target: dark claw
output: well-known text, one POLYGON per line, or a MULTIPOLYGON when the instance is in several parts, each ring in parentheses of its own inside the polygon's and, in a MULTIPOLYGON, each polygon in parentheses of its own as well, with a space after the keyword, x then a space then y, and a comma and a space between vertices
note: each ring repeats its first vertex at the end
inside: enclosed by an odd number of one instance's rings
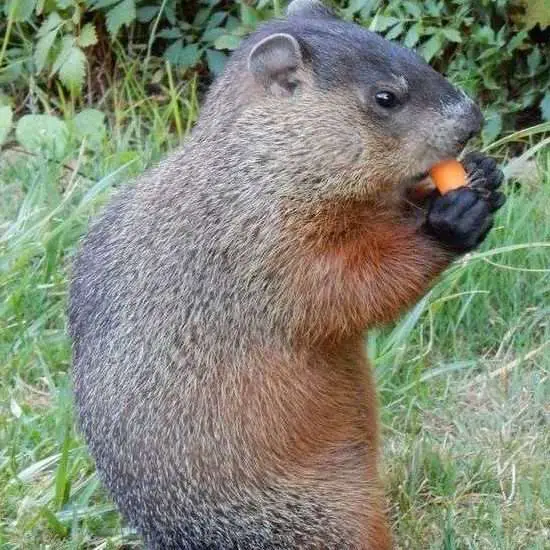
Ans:
POLYGON ((476 169, 481 162, 486 158, 483 154, 477 152, 473 152, 466 155, 463 161, 465 167, 467 172, 469 173, 476 169))
POLYGON ((498 167, 496 160, 490 157, 486 157, 480 153, 469 153, 464 160, 464 165, 469 177, 471 181, 476 181, 479 187, 484 187, 492 190, 499 186, 503 180, 503 173, 498 167))
POLYGON ((503 173, 498 166, 495 159, 485 156, 480 153, 471 153, 466 156, 464 163, 472 188, 483 198, 487 201, 492 212, 503 206, 503 200, 500 193, 495 192, 501 185, 504 179, 503 173))
POLYGON ((479 165, 480 165, 480 169, 485 173, 493 172, 497 169, 497 165, 496 160, 490 157, 487 157, 481 161, 479 165))
POLYGON ((483 153, 476 151, 474 151, 469 153, 465 156, 464 163, 467 164, 471 162, 475 164, 478 164, 486 158, 487 158, 483 153))

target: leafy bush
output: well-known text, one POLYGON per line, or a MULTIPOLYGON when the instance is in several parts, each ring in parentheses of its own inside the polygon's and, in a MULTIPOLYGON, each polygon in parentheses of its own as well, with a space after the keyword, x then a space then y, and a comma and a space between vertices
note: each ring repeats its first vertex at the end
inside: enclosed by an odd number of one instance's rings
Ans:
MULTIPOLYGON (((168 77, 162 63, 168 62, 183 76, 191 69, 202 75, 220 73, 228 52, 238 46, 241 38, 261 21, 282 12, 280 2, 267 0, 195 0, 183 2, 176 0, 6 0, 4 7, 5 18, 0 24, 0 85, 9 86, 9 95, 25 92, 30 82, 46 89, 47 94, 63 94, 65 88, 75 99, 86 90, 88 99, 94 97, 92 86, 86 79, 91 73, 116 75, 117 62, 125 57, 142 60, 143 81, 158 81, 168 77)), ((485 141, 492 141, 504 130, 543 120, 550 120, 550 0, 388 0, 341 0, 335 3, 345 18, 355 21, 419 51, 423 57, 480 100, 486 108, 488 119, 484 134, 485 141)))
POLYGON ((74 92, 82 89, 86 72, 86 55, 83 51, 98 42, 94 23, 83 23, 87 6, 84 2, 77 0, 8 0, 3 8, 6 19, 4 26, 4 36, 0 58, 0 68, 4 64, 4 70, 0 77, 0 83, 6 84, 25 77, 29 74, 57 76, 66 87, 74 92), (12 36, 15 27, 16 37, 12 36), (12 46, 8 46, 13 39, 12 46))
POLYGON ((220 0, 199 0, 192 2, 179 2, 175 0, 8 0, 3 9, 6 19, 0 26, 3 36, 0 54, 0 84, 20 83, 31 74, 50 80, 57 77, 65 88, 75 94, 82 92, 89 65, 106 54, 92 48, 101 40, 109 44, 110 49, 114 50, 116 41, 120 40, 128 52, 136 56, 144 56, 147 63, 151 56, 162 56, 172 64, 183 69, 197 68, 204 62, 212 74, 218 74, 223 67, 226 55, 222 50, 236 46, 243 35, 259 23, 259 10, 264 10, 264 16, 271 13, 265 9, 270 2, 263 0, 253 7, 244 2, 224 2, 220 0))

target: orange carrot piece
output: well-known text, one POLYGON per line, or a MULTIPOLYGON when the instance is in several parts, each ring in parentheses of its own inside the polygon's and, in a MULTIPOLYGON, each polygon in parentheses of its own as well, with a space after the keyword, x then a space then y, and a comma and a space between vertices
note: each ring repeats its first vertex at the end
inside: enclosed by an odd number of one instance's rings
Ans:
POLYGON ((467 174, 462 164, 455 159, 441 162, 433 166, 430 171, 430 175, 437 188, 442 195, 466 185, 467 185, 467 174))

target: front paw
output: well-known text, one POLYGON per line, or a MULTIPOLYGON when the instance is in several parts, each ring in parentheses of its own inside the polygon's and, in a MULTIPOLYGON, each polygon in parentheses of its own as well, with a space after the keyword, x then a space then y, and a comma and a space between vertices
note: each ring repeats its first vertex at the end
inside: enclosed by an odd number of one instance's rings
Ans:
POLYGON ((458 253, 465 253, 477 247, 485 238, 494 223, 489 203, 475 191, 467 187, 463 187, 450 192, 433 200, 428 213, 424 228, 427 233, 438 240, 446 247, 458 253))
POLYGON ((487 235, 493 224, 493 213, 505 203, 505 195, 498 191, 504 179, 502 171, 498 167, 495 160, 480 153, 469 153, 464 160, 464 164, 468 177, 468 186, 457 189, 442 196, 436 191, 432 199, 425 224, 425 230, 448 248, 458 253, 465 253, 475 248, 481 244, 487 235))
POLYGON ((490 212, 494 212, 500 208, 505 202, 505 198, 504 194, 498 191, 504 179, 504 175, 493 158, 484 155, 478 152, 468 153, 464 159, 463 163, 467 173, 469 187, 478 193, 487 202, 490 212))

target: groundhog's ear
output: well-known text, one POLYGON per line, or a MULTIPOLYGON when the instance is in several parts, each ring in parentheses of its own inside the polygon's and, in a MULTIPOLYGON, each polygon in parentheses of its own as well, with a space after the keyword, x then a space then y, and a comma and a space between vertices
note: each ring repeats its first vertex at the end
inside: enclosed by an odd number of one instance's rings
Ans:
POLYGON ((289 17, 297 16, 302 17, 335 17, 335 12, 324 4, 324 3, 318 0, 292 0, 287 8, 286 15, 289 17))
POLYGON ((248 57, 248 68, 256 80, 275 95, 291 96, 299 85, 298 69, 303 66, 302 53, 298 41, 291 35, 284 33, 276 33, 265 38, 255 45, 248 57))

